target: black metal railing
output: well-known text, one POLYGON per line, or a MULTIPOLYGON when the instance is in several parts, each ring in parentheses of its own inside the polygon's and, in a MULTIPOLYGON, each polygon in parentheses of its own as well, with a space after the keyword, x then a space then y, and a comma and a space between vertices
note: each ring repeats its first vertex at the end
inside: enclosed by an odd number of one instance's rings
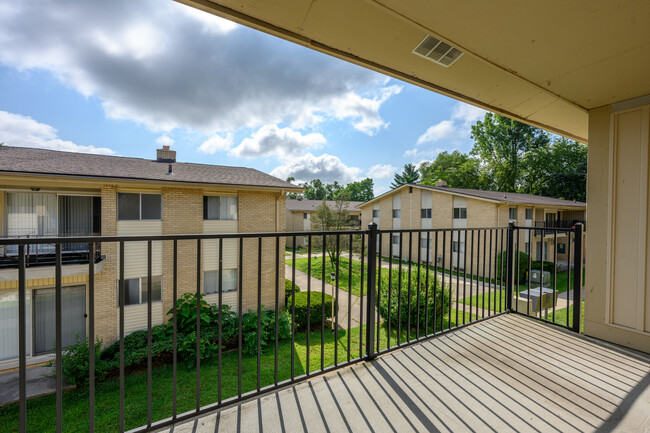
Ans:
MULTIPOLYGON (((520 255, 526 233, 537 228, 514 227, 445 229, 379 230, 374 223, 362 231, 136 236, 117 236, 35 239, 0 239, 0 245, 18 246, 19 400, 15 408, 19 431, 30 431, 31 419, 49 417, 58 431, 104 431, 108 426, 97 423, 96 412, 103 411, 102 423, 107 423, 105 412, 118 408, 109 428, 142 431, 163 427, 322 373, 374 357, 397 348, 509 312, 523 314, 579 331, 580 303, 581 247, 581 225, 573 229, 548 228, 543 231, 569 233, 567 249, 572 294, 573 305, 566 299, 566 319, 553 307, 551 318, 542 316, 540 306, 547 300, 542 271, 540 287, 530 285, 535 270, 531 256, 520 255), (88 351, 88 419, 64 419, 62 323, 63 243, 86 243, 90 252, 100 245, 117 256, 105 258, 117 266, 105 266, 103 272, 116 272, 108 280, 117 281, 118 302, 106 303, 105 293, 99 293, 95 284, 103 274, 95 274, 95 260, 88 261, 88 312, 87 327, 91 348, 97 329, 97 317, 113 317, 118 309, 116 363, 105 384, 97 371, 98 361, 94 349, 88 351), (41 405, 38 414, 28 413, 26 385, 27 337, 27 298, 26 247, 43 241, 55 245, 55 362, 56 392, 51 414, 41 405), (135 369, 127 364, 127 354, 125 252, 131 243, 146 243, 146 353, 135 369), (154 327, 152 269, 155 242, 170 270, 164 270, 163 300, 171 305, 168 324, 154 327), (214 308, 204 309, 203 270, 208 248, 218 252, 218 289, 214 308), (228 301, 235 313, 224 307, 224 259, 236 259, 238 279, 236 296, 228 301), (188 289, 195 295, 195 323, 180 323, 179 300, 188 289), (125 399, 138 379, 146 389, 146 399, 128 404, 125 399), (285 257, 284 245, 303 236, 307 238, 306 253, 300 254, 294 249, 285 257), (159 351, 161 335, 171 335, 171 349, 161 355, 159 351), (96 397, 112 386, 119 390, 114 400, 96 397), (527 275, 521 280, 520 257, 528 258, 527 275), (224 243, 234 246, 235 258, 224 254, 224 243), (187 365, 188 340, 195 349, 187 365), (188 276, 188 259, 196 268, 196 273, 188 276), (290 324, 288 335, 282 325, 287 316, 290 324), (178 367, 184 355, 187 366, 178 367), (537 288, 540 302, 533 303, 537 288), (206 345, 213 348, 206 357, 206 345)), ((558 251, 556 241, 554 257, 553 300, 558 289, 558 251)))
POLYGON ((584 230, 587 223, 583 220, 555 220, 551 221, 535 221, 535 228, 574 228, 578 223, 582 224, 584 230))

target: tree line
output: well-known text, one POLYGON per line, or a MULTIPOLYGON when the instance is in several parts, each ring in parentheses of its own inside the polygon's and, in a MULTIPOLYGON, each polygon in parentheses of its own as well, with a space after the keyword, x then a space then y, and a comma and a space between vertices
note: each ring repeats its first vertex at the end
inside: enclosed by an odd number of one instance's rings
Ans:
MULTIPOLYGON (((370 177, 358 182, 352 182, 346 185, 342 185, 335 181, 332 183, 324 183, 319 179, 315 179, 309 182, 300 183, 299 186, 305 190, 302 194, 292 193, 287 193, 287 198, 292 199, 298 198, 298 196, 308 200, 330 200, 335 201, 339 200, 348 201, 359 201, 363 202, 371 200, 374 196, 374 182, 370 177)), ((295 178, 289 177, 286 182, 294 182, 295 178)))
POLYGON ((417 183, 425 185, 432 185, 439 180, 443 180, 450 187, 525 193, 570 200, 586 201, 587 157, 587 145, 550 134, 542 130, 496 114, 487 113, 484 119, 471 126, 471 136, 474 141, 473 149, 467 154, 457 151, 439 153, 435 160, 423 163, 417 168, 412 164, 405 165, 402 173, 396 173, 391 188, 395 188, 408 183, 417 183))

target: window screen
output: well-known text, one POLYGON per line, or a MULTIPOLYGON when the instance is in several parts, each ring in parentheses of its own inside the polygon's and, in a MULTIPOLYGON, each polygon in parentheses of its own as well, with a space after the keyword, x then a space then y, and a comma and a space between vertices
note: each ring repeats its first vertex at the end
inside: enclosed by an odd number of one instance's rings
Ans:
MULTIPOLYGON (((161 276, 152 276, 152 302, 156 302, 161 301, 162 284, 162 280, 161 276)), ((148 277, 144 277, 141 279, 142 285, 141 289, 142 295, 142 303, 147 303, 148 297, 147 298, 148 292, 148 277)))
POLYGON ((454 208, 453 214, 455 219, 466 219, 467 217, 467 209, 465 208, 454 208))
POLYGON ((515 208, 509 208, 509 219, 512 220, 516 220, 517 218, 517 209, 515 208))
POLYGON ((373 209, 373 218, 379 218, 380 211, 377 209, 373 209))
POLYGON ((525 219, 530 220, 532 220, 533 209, 526 209, 525 214, 525 219))
POLYGON ((432 209, 428 208, 426 209, 421 209, 421 218, 425 219, 429 218, 430 220, 432 213, 432 209))
POLYGON ((401 216, 401 209, 393 209, 392 212, 392 217, 395 218, 400 218, 401 216))
POLYGON ((140 199, 139 194, 123 193, 118 193, 118 220, 140 220, 140 199))
POLYGON ((204 196, 204 219, 209 220, 237 220, 238 216, 238 201, 237 197, 231 196, 204 196))
MULTIPOLYGON (((204 294, 208 295, 218 293, 219 289, 219 271, 206 271, 204 274, 204 294)), ((223 292, 237 291, 237 269, 227 269, 223 271, 223 277, 222 284, 223 292)))
POLYGON ((161 209, 161 194, 141 194, 141 220, 162 220, 161 209))

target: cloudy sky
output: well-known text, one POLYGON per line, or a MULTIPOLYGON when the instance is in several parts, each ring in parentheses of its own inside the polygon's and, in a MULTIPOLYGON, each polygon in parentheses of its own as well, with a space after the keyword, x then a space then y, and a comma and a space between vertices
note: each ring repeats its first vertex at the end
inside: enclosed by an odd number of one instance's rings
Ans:
POLYGON ((92 2, 81 0, 0 0, 0 142, 10 145, 150 158, 162 144, 173 145, 179 161, 254 167, 282 178, 292 176, 301 182, 315 178, 343 183, 373 177, 376 195, 387 190, 395 172, 405 164, 433 159, 441 150, 470 150, 469 125, 484 115, 482 110, 204 13, 169 0, 115 0, 108 2, 92 2))

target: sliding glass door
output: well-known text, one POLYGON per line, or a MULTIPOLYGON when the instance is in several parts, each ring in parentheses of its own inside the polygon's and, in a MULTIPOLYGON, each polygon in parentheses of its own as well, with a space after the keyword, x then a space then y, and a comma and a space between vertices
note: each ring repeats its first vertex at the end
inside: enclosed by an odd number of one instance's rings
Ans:
MULTIPOLYGON (((34 323, 35 353, 39 354, 53 351, 56 343, 55 289, 40 289, 34 291, 34 323)), ((66 347, 74 343, 77 336, 82 340, 86 335, 86 286, 74 286, 62 288, 62 346, 66 347)))

